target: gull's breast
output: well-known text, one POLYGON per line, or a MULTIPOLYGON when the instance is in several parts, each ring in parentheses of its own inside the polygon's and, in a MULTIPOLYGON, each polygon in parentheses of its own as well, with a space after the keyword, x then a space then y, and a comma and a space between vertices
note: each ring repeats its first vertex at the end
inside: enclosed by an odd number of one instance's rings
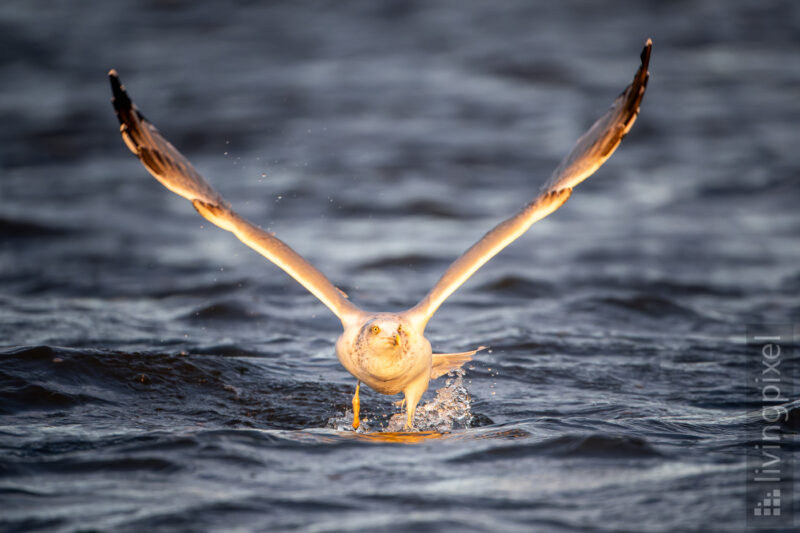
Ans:
POLYGON ((355 342, 350 342, 343 335, 336 344, 337 356, 344 367, 353 375, 374 390, 384 394, 392 395, 403 391, 407 385, 422 373, 430 373, 432 357, 429 341, 420 335, 418 339, 409 339, 403 350, 397 356, 375 353, 360 346, 355 342))

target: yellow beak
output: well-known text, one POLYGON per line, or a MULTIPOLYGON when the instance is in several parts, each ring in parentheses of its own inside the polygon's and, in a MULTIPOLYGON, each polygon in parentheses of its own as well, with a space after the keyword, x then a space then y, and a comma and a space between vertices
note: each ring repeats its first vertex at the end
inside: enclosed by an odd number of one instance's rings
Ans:
POLYGON ((387 341, 394 346, 398 346, 400 343, 400 337, 399 333, 395 333, 393 336, 387 337, 386 338, 387 341))

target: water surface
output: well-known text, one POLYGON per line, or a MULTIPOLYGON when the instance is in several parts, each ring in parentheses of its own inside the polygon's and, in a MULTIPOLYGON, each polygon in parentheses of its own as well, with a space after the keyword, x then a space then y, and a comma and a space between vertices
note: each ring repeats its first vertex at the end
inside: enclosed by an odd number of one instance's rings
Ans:
MULTIPOLYGON (((328 531, 639 531, 744 530, 745 457, 759 399, 747 385, 746 325, 797 319, 800 282, 797 125, 800 119, 799 11, 795 3, 626 3, 455 2, 236 2, 83 2, 80 6, 11 0, 0 8, 0 522, 6 530, 76 531, 275 530, 328 531), (345 429, 355 380, 336 362, 333 344, 341 328, 329 311, 277 268, 195 214, 190 205, 158 185, 122 145, 105 74, 116 67, 140 108, 245 216, 277 233, 367 309, 398 310, 415 305, 452 261, 493 225, 529 200, 576 139, 631 79, 645 38, 653 37, 652 77, 639 120, 614 157, 555 215, 541 222, 487 265, 443 305, 427 329, 435 350, 453 352, 488 345, 458 383, 434 382, 422 403, 437 402, 436 390, 455 395, 418 439, 359 435, 345 429)), ((398 399, 362 391, 362 412, 375 432, 387 429, 398 399)), ((791 402, 785 434, 797 435, 797 406, 791 402)))

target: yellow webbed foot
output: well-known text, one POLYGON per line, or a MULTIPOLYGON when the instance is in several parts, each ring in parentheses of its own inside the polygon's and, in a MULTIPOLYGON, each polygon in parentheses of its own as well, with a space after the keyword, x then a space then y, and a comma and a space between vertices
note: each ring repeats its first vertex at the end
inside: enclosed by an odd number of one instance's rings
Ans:
POLYGON ((360 402, 359 397, 360 381, 358 381, 356 389, 355 394, 352 400, 353 414, 353 421, 352 425, 353 429, 357 429, 360 425, 359 410, 360 412, 360 402))

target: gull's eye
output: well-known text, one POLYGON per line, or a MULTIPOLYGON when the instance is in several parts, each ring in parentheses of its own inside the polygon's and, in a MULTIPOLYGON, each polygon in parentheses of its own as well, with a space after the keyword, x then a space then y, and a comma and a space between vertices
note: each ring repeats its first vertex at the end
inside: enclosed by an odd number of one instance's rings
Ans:
POLYGON ((398 334, 399 333, 402 331, 402 326, 400 325, 398 325, 397 330, 398 334))
POLYGON ((373 325, 370 330, 373 334, 377 334, 381 331, 379 326, 375 325, 373 325))

